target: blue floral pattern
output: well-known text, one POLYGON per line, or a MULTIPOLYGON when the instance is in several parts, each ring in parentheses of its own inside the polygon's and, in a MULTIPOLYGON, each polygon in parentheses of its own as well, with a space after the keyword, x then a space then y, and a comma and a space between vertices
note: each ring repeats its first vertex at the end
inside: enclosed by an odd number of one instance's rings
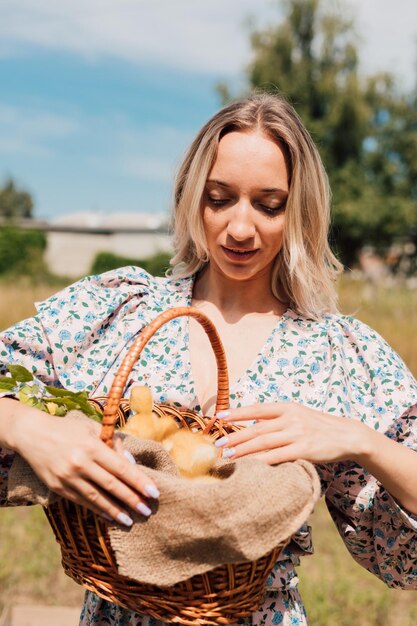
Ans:
MULTIPOLYGON (((252 365, 230 390, 231 407, 261 402, 290 401, 359 421, 417 451, 417 383, 398 356, 377 333, 356 319, 340 315, 327 315, 317 321, 305 318, 289 308, 282 316, 252 365)), ((136 335, 160 312, 174 306, 190 306, 194 279, 154 278, 139 268, 127 267, 98 276, 87 277, 37 305, 38 315, 3 332, 0 338, 0 363, 21 363, 33 372, 41 382, 74 390, 86 390, 92 395, 107 395, 116 371, 136 335)), ((410 514, 365 470, 351 462, 318 465, 326 503, 347 548, 359 563, 393 587, 417 589, 417 517, 410 514)), ((178 318, 165 325, 148 343, 129 377, 126 393, 132 383, 143 382, 151 386, 155 400, 200 410, 195 392, 188 350, 188 318, 178 318)), ((303 605, 298 592, 295 568, 299 563, 299 557, 313 552, 309 525, 305 524, 293 537, 269 577, 265 601, 250 619, 238 623, 265 626, 305 626, 307 622, 303 605)), ((107 624, 122 626, 162 626, 155 618, 137 615, 87 592, 80 625, 107 624)), ((7 478, 14 454, 3 448, 0 452, 0 505, 7 506, 7 478)))

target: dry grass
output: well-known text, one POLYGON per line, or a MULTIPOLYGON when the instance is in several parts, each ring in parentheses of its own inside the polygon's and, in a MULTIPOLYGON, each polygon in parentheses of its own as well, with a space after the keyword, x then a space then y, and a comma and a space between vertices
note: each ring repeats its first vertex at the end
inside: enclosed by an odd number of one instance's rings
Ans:
MULTIPOLYGON (((303 560, 300 569, 301 591, 305 601, 311 626, 415 626, 417 619, 417 593, 390 590, 381 582, 358 566, 348 554, 324 506, 321 502, 312 518, 316 554, 303 560)), ((19 602, 74 605, 81 605, 82 590, 64 575, 60 567, 59 550, 40 508, 0 510, 0 604, 19 602)), ((379 331, 402 356, 413 372, 417 375, 417 333, 410 332, 417 327, 417 293, 399 289, 378 289, 345 279, 341 286, 341 307, 344 312, 355 315, 379 331)), ((49 287, 17 287, 2 285, 0 289, 0 328, 4 328, 12 323, 33 313, 32 300, 42 299, 56 289, 49 287)))
POLYGON ((368 324, 380 333, 401 356, 417 378, 417 333, 412 331, 417 330, 417 290, 407 290, 400 286, 385 288, 373 286, 357 281, 344 279, 340 289, 340 305, 343 312, 356 317, 368 324))
POLYGON ((4 329, 17 321, 33 315, 35 312, 34 302, 43 300, 57 290, 56 287, 41 285, 34 285, 29 282, 23 281, 17 284, 0 282, 0 329, 4 329))
POLYGON ((60 562, 60 550, 54 539, 42 509, 38 506, 2 509, 0 513, 0 606, 7 604, 35 604, 81 606, 84 590, 64 574, 60 562))
POLYGON ((321 501, 311 519, 315 551, 315 555, 303 559, 299 569, 300 591, 306 606, 310 626, 414 626, 417 622, 417 592, 388 589, 381 581, 358 565, 348 553, 328 513, 323 501, 321 501))

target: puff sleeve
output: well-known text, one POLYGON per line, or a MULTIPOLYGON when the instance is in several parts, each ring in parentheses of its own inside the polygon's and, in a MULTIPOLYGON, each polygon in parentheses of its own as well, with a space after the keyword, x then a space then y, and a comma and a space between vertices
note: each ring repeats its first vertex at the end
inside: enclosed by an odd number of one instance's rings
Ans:
MULTIPOLYGON (((130 340, 147 323, 147 311, 153 309, 145 296, 152 291, 152 277, 139 268, 127 267, 100 275, 89 276, 64 289, 45 301, 36 304, 38 315, 18 323, 0 334, 0 375, 7 374, 7 364, 21 364, 34 374, 41 396, 44 384, 67 388, 73 391, 85 390, 92 393, 130 340)), ((0 505, 7 505, 6 493, 8 474, 14 455, 10 450, 0 448, 0 505)), ((0 397, 11 394, 1 393, 0 397)))
MULTIPOLYGON (((32 372, 37 379, 41 393, 43 384, 57 385, 58 381, 51 357, 52 351, 47 337, 38 317, 33 317, 17 324, 0 335, 0 375, 4 376, 7 372, 6 364, 18 364, 22 365, 32 372)), ((0 506, 7 505, 6 495, 8 474, 14 458, 14 452, 0 447, 0 506)), ((7 393, 0 393, 0 397, 7 395, 7 393)))
MULTIPOLYGON (((327 402, 335 407, 335 412, 351 419, 358 419, 373 429, 417 452, 417 383, 400 358, 377 333, 364 324, 351 318, 338 318, 338 335, 331 338, 335 368, 328 389, 327 402)), ((354 462, 344 462, 334 465, 333 474, 325 489, 325 498, 329 511, 346 546, 356 561, 391 587, 407 589, 417 589, 417 516, 404 509, 374 477, 354 462)))
MULTIPOLYGON (((337 465, 334 477, 325 495, 326 503, 339 532, 349 551, 358 563, 381 579, 390 587, 417 590, 417 516, 406 511, 384 488, 375 478, 356 464, 341 463, 337 465)), ((392 428, 384 434, 410 447, 417 451, 417 405, 414 405, 392 424, 392 428)))

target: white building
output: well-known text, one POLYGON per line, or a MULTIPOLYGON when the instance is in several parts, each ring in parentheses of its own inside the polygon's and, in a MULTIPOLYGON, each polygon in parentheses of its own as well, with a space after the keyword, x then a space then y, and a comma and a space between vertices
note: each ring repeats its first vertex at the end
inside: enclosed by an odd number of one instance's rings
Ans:
POLYGON ((25 227, 40 228, 47 233, 47 249, 45 255, 45 259, 49 269, 54 274, 76 278, 89 273, 94 259, 99 252, 109 252, 122 256, 137 259, 143 259, 160 252, 172 252, 171 239, 168 230, 168 218, 167 214, 124 213, 109 215, 102 215, 95 213, 80 213, 62 217, 52 222, 39 222, 35 220, 29 220, 25 227))

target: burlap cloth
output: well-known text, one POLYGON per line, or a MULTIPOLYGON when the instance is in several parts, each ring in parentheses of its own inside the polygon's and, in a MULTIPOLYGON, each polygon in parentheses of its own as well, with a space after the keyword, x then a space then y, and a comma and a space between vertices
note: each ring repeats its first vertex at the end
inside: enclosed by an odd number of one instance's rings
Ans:
MULTIPOLYGON (((141 582, 163 586, 170 586, 197 574, 201 574, 223 564, 257 560, 279 545, 286 543, 307 519, 320 495, 319 477, 311 463, 301 460, 270 467, 253 456, 240 459, 235 462, 219 462, 214 473, 223 480, 207 483, 181 478, 170 457, 160 444, 116 433, 123 438, 124 447, 130 451, 149 476, 153 478, 161 493, 159 501, 147 500, 153 511, 149 519, 130 512, 135 522, 131 528, 120 527, 117 523, 109 523, 108 529, 110 541, 115 554, 120 574, 141 582)), ((16 454, 9 476, 8 487, 8 500, 14 504, 36 503, 47 506, 58 499, 36 476, 30 466, 16 454)), ((88 419, 78 412, 70 412, 65 419, 88 419)))

